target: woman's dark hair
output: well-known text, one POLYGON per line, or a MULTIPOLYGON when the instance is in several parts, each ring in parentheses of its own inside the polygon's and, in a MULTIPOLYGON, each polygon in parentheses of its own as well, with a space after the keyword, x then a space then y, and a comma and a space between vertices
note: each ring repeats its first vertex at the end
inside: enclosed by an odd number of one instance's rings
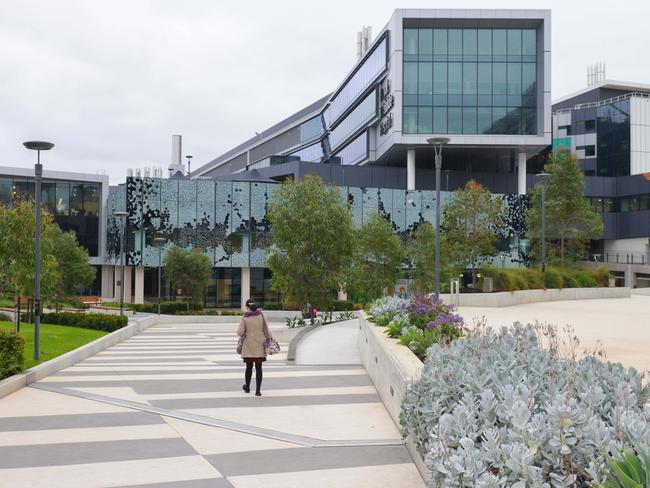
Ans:
POLYGON ((246 307, 248 308, 252 311, 256 311, 258 307, 258 306, 253 299, 248 299, 245 303, 246 307))

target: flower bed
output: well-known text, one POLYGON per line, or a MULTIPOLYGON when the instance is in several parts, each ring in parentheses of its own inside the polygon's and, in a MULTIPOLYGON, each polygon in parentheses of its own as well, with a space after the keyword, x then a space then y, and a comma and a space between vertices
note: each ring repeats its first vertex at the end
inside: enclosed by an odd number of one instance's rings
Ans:
POLYGON ((463 335, 464 325, 463 318, 454 312, 455 308, 451 305, 444 304, 440 298, 432 294, 426 295, 416 294, 409 300, 392 297, 380 299, 372 303, 369 309, 370 318, 376 325, 386 327, 388 336, 399 339, 401 344, 410 348, 420 359, 424 359, 427 350, 432 344, 439 343, 448 344, 455 339, 463 335))
MULTIPOLYGON (((555 330, 549 327, 516 324, 498 332, 480 328, 444 347, 435 343, 429 348, 421 377, 406 395, 402 407, 401 422, 403 435, 411 437, 432 473, 429 487, 462 487, 575 487, 603 483, 610 475, 609 456, 619 457, 623 449, 647 450, 650 439, 650 410, 646 405, 649 389, 643 386, 641 376, 634 370, 590 356, 577 360, 574 354, 564 355, 555 330), (543 349, 540 345, 542 337, 550 346, 543 349)), ((572 338, 569 350, 575 351, 576 343, 572 338)))

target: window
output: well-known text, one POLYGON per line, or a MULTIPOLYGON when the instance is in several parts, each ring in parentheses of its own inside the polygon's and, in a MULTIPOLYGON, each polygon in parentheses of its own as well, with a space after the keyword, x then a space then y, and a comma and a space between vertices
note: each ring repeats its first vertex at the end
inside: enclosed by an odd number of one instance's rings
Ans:
POLYGON ((84 185, 84 212, 86 216, 99 216, 99 189, 97 184, 88 184, 88 183, 84 185))
POLYGON ((83 193, 84 185, 82 184, 73 183, 71 186, 70 197, 70 215, 75 216, 84 214, 83 207, 83 193))
POLYGON ((596 125, 595 120, 591 119, 593 120, 586 120, 584 123, 584 128, 586 132, 594 132, 596 129, 596 125))
POLYGON ((323 128, 320 116, 317 116, 303 123, 299 126, 300 136, 300 143, 304 143, 312 140, 317 138, 321 136, 323 132, 323 128))
POLYGON ((404 29, 404 55, 416 55, 418 51, 418 29, 404 29))
POLYGON ((332 150, 359 129, 376 115, 376 91, 373 91, 351 112, 331 131, 329 139, 332 150))
POLYGON ((590 157, 595 156, 595 145, 586 145, 584 146, 576 146, 576 151, 580 150, 584 150, 585 157, 590 157))
POLYGON ((12 182, 10 179, 6 179, 0 178, 0 205, 8 206, 12 204, 12 182))
POLYGON ((56 184, 56 215, 63 216, 70 215, 70 186, 69 182, 57 181, 56 184))

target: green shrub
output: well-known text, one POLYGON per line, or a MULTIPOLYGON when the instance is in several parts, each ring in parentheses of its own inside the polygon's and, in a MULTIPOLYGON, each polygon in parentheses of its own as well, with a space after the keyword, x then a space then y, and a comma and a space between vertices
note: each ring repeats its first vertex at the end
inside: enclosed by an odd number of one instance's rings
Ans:
POLYGON ((175 315, 180 312, 188 312, 188 303, 189 305, 189 311, 199 311, 203 310, 203 305, 199 303, 169 301, 161 302, 161 314, 175 315))
POLYGON ((22 372, 24 365, 24 339, 18 332, 0 329, 0 380, 22 372))
POLYGON ((507 270, 511 277, 512 286, 512 290, 525 290, 529 289, 529 287, 527 279, 523 272, 523 269, 518 268, 514 269, 507 270))
POLYGON ((483 268, 482 273, 484 276, 493 278, 493 285, 495 291, 512 291, 512 281, 509 273, 507 273, 505 269, 489 268, 483 268))
POLYGON ((397 317, 388 324, 386 333, 389 337, 394 338, 398 338, 402 333, 402 331, 410 325, 408 319, 405 317, 397 317))
POLYGON ((124 316, 93 313, 60 312, 58 313, 46 313, 42 315, 41 320, 44 323, 67 326, 73 326, 83 328, 112 332, 126 326, 128 322, 128 317, 124 316))
POLYGON ((563 282, 561 273, 557 269, 553 268, 548 268, 547 266, 545 274, 545 287, 550 289, 551 288, 555 288, 559 289, 563 288, 563 282))
POLYGON ((595 287, 599 286, 599 284, 595 277, 592 274, 585 270, 579 270, 575 272, 574 277, 579 287, 595 287))
POLYGON ((580 286, 578 282, 575 277, 576 271, 572 269, 565 268, 563 269, 559 269, 562 277, 563 288, 576 288, 580 286))
POLYGON ((354 310, 354 306, 353 302, 346 300, 335 300, 333 303, 333 310, 338 311, 350 311, 354 310))
POLYGON ((282 302, 265 302, 263 305, 263 309, 266 310, 283 310, 283 306, 282 302))
POLYGON ((609 286, 609 282, 610 274, 608 269, 604 267, 600 267, 598 268, 590 268, 586 270, 589 274, 595 280, 597 284, 596 286, 605 287, 609 286))
POLYGON ((606 483, 598 485, 598 488, 646 488, 650 487, 650 450, 642 446, 635 446, 634 449, 627 450, 620 454, 620 459, 609 457, 607 463, 610 469, 610 472, 606 483))
POLYGON ((353 306, 353 310, 357 311, 358 310, 364 310, 365 307, 364 304, 358 303, 354 303, 353 306))
POLYGON ((525 278, 527 285, 527 289, 542 289, 541 272, 538 268, 522 268, 521 271, 525 278))

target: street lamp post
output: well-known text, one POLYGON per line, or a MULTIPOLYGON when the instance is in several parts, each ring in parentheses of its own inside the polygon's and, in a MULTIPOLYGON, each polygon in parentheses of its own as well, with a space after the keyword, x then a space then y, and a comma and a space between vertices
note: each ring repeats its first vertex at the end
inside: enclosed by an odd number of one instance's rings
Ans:
POLYGON ((40 288, 41 274, 41 192, 42 166, 40 162, 40 152, 49 150, 55 147, 53 143, 42 141, 27 141, 22 144, 28 149, 37 151, 37 162, 35 166, 35 272, 34 305, 34 359, 39 361, 40 353, 40 325, 41 303, 41 292, 40 288))
POLYGON ((547 173, 541 173, 536 176, 539 178, 541 185, 541 280, 543 288, 545 288, 545 262, 546 258, 545 229, 545 183, 546 179, 551 175, 547 173))
POLYGON ((162 237, 155 237, 154 240, 154 246, 158 248, 158 299, 157 310, 159 316, 161 312, 161 260, 162 248, 166 242, 166 239, 162 237))
POLYGON ((449 178, 451 171, 452 170, 445 170, 444 173, 445 173, 446 181, 446 191, 448 194, 449 190, 449 178))
POLYGON ((427 142, 434 146, 435 160, 436 182, 436 205, 435 250, 435 293, 438 297, 440 293, 440 209, 440 187, 442 160, 441 152, 442 150, 442 146, 449 143, 451 139, 444 137, 436 137, 427 139, 427 142))
POLYGON ((128 212, 122 212, 118 211, 113 213, 114 216, 119 218, 120 222, 120 265, 121 269, 120 274, 120 316, 124 315, 123 314, 124 308, 124 290, 125 268, 125 259, 124 236, 126 232, 126 219, 128 216, 128 212))
POLYGON ((194 157, 191 155, 186 155, 187 163, 188 167, 187 174, 188 178, 191 177, 191 159, 194 157))

